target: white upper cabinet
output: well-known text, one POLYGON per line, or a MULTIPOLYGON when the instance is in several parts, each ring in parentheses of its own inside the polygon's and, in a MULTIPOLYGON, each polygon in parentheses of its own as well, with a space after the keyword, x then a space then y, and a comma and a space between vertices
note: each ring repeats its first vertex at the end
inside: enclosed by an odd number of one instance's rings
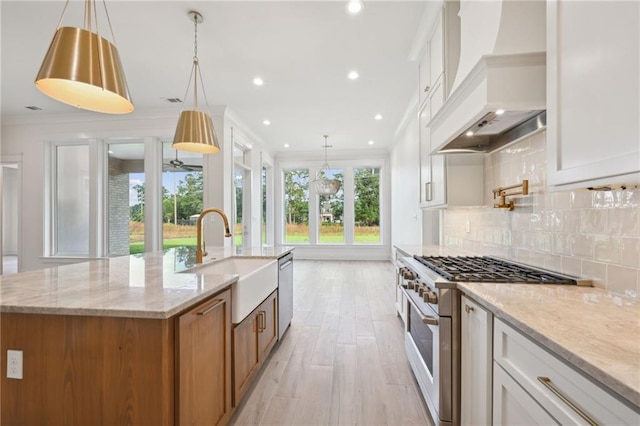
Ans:
POLYGON ((457 70, 460 46, 460 30, 458 13, 460 4, 458 0, 444 0, 430 17, 426 40, 424 40, 423 54, 419 66, 419 97, 421 108, 427 100, 431 103, 431 113, 435 114, 447 97, 457 70))
POLYGON ((547 5, 547 121, 548 184, 559 188, 592 187, 640 182, 640 1, 549 1, 547 5))

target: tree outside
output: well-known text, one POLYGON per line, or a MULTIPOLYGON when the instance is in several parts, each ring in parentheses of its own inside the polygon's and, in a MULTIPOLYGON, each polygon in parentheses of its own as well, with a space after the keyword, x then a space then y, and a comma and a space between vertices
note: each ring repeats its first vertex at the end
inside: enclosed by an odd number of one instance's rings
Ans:
MULTIPOLYGON (((196 227, 190 216, 199 214, 203 208, 203 173, 199 172, 185 173, 183 180, 179 181, 173 194, 163 187, 163 199, 162 203, 163 209, 163 247, 168 248, 182 246, 196 246, 196 227)), ((143 251, 144 227, 144 199, 145 187, 143 183, 133 187, 137 194, 136 198, 137 203, 130 207, 130 253, 139 253, 143 251)))
POLYGON ((284 188, 285 216, 286 225, 285 234, 285 242, 290 243, 309 242, 308 225, 309 199, 309 169, 299 169, 297 170, 286 170, 284 173, 284 188))
POLYGON ((354 206, 355 220, 354 241, 357 243, 373 243, 380 242, 380 168, 362 168, 354 170, 354 206))

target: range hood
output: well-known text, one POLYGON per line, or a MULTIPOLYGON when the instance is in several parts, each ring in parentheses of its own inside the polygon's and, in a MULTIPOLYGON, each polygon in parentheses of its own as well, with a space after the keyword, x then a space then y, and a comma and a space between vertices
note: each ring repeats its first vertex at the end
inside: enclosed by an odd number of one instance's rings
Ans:
POLYGON ((506 1, 461 2, 460 16, 461 38, 459 66, 450 93, 442 107, 432 116, 428 126, 430 130, 432 153, 492 152, 533 132, 544 128, 546 124, 546 7, 543 1, 506 1), (487 34, 479 31, 480 27, 486 29, 487 34))

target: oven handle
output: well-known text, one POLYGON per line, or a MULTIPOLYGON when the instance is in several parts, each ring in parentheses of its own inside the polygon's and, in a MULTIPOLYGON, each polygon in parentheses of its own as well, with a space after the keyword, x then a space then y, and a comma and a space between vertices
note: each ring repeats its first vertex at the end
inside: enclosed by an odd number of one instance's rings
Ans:
POLYGON ((432 316, 425 315, 420 309, 414 302, 409 295, 407 291, 403 288, 402 289, 402 290, 406 297, 409 302, 413 306, 420 316, 423 323, 429 325, 437 326, 438 324, 438 319, 432 316))

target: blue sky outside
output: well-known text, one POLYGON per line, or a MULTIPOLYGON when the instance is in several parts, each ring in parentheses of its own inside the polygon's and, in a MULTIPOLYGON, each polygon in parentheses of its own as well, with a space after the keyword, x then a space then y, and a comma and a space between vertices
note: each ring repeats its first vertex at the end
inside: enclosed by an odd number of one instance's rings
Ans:
MULTIPOLYGON (((168 190, 169 194, 173 194, 176 190, 181 181, 185 181, 185 177, 189 172, 164 172, 162 180, 163 186, 168 190)), ((129 205, 131 206, 137 204, 137 193, 133 186, 144 183, 145 179, 144 173, 131 173, 129 177, 129 205)))

